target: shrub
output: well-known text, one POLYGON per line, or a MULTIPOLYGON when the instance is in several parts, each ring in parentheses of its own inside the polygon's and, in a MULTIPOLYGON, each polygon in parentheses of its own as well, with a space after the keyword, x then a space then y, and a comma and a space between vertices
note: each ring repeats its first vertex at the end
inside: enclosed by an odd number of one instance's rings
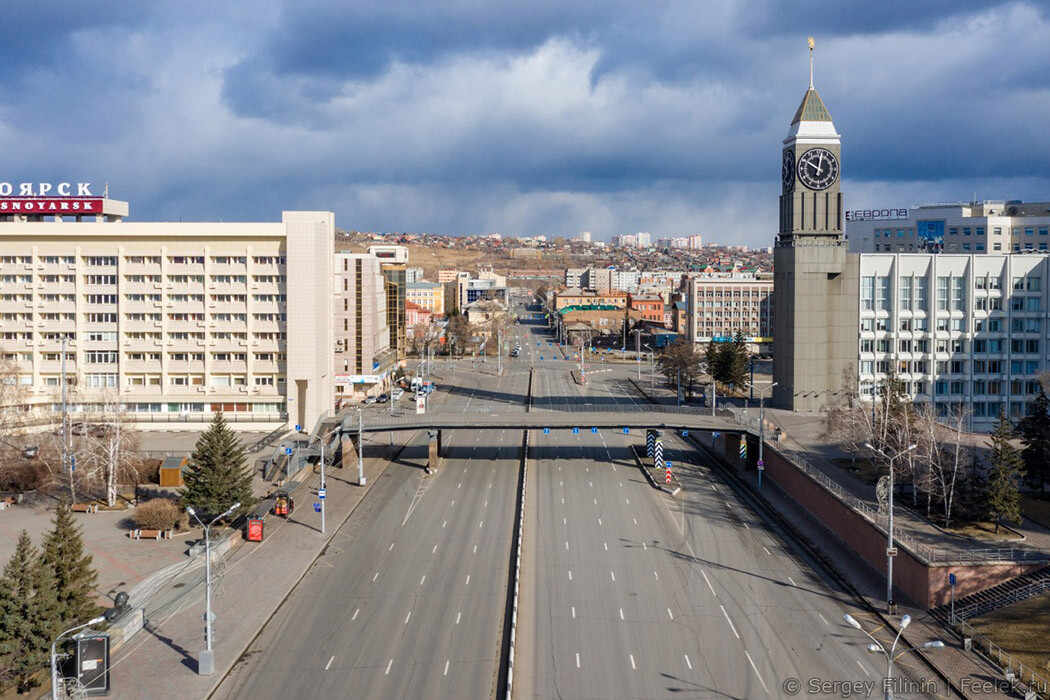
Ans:
POLYGON ((136 508, 132 517, 134 522, 138 528, 163 530, 174 529, 185 529, 187 524, 188 516, 176 502, 166 498, 156 498, 143 503, 136 508))

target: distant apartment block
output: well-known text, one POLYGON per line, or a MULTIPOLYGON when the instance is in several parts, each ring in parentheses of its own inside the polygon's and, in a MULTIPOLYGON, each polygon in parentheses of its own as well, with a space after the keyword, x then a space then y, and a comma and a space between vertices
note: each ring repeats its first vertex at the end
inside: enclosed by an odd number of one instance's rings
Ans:
POLYGON ((772 333, 774 317, 773 300, 773 279, 767 275, 761 276, 738 274, 706 274, 692 277, 688 282, 689 337, 692 342, 700 344, 730 340, 739 332, 745 336, 754 351, 765 353, 771 351, 773 340, 772 333))
POLYGON ((363 399, 366 394, 383 392, 389 387, 397 358, 396 349, 390 346, 391 336, 388 318, 388 298, 387 281, 382 261, 373 255, 338 253, 335 258, 334 301, 334 397, 336 405, 363 399))
POLYGON ((420 281, 408 283, 406 291, 406 299, 423 309, 427 310, 434 316, 444 316, 445 309, 444 285, 439 283, 420 281))

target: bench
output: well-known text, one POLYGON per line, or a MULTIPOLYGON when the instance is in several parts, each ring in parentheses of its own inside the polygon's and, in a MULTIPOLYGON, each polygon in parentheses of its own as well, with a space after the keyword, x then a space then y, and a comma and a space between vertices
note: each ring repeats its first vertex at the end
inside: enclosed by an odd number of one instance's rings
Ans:
POLYGON ((171 539, 172 531, 170 530, 146 529, 136 529, 129 532, 128 536, 133 539, 151 539, 155 540, 166 539, 171 539))
POLYGON ((74 504, 71 508, 71 512, 82 513, 98 513, 98 506, 93 504, 74 504))

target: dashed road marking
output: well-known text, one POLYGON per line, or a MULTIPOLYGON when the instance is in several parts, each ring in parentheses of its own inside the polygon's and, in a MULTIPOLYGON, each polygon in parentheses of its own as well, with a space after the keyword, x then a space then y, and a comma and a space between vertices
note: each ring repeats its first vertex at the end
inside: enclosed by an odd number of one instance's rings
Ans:
POLYGON ((405 623, 407 625, 410 619, 411 615, 411 611, 410 610, 406 616, 405 623))
POLYGON ((763 688, 768 695, 769 690, 761 676, 749 653, 745 649, 745 654, 751 666, 755 673, 763 688))
POLYGON ((701 573, 704 579, 712 593, 712 594, 717 596, 717 594, 706 574, 702 568, 701 573))
POLYGON ((435 554, 437 549, 437 545, 434 545, 433 549, 432 550, 432 554, 435 554))
POLYGON ((659 580, 659 576, 657 571, 654 570, 653 572, 655 577, 657 581, 659 580))
POLYGON ((619 610, 619 615, 621 620, 623 620, 625 619, 624 615, 623 610, 621 607, 619 610))
POLYGON ((667 611, 670 619, 674 621, 674 617, 672 612, 670 608, 667 608, 667 611))
POLYGON ((461 616, 461 612, 457 612, 457 615, 455 623, 457 626, 460 622, 461 616))
POLYGON ((794 581, 790 576, 787 577, 792 586, 798 587, 797 586, 797 585, 794 581))
POLYGON ((763 545, 763 549, 767 555, 772 556, 771 552, 764 546, 763 545))
POLYGON ((610 571, 611 580, 614 582, 615 582, 615 575, 613 571, 610 571))
POLYGON ((329 670, 334 660, 335 656, 333 655, 328 662, 325 667, 325 671, 329 670))
POLYGON ((378 576, 378 572, 376 572, 373 577, 372 582, 375 582, 378 576))
POLYGON ((388 552, 393 550, 394 544, 393 542, 389 545, 388 552))
POLYGON ((447 676, 449 668, 450 663, 447 659, 446 662, 443 675, 447 676))
POLYGON ((389 675, 390 670, 392 665, 393 659, 390 659, 386 668, 385 675, 389 675))
POLYGON ((572 618, 575 619, 576 617, 575 607, 573 605, 571 608, 572 618))
POLYGON ((361 609, 357 608, 354 613, 351 619, 351 621, 357 620, 356 619, 360 610, 361 609))
POLYGON ((471 576, 468 574, 466 578, 465 585, 469 585, 471 576))
POLYGON ((630 662, 633 670, 636 670, 636 665, 635 660, 633 656, 633 654, 629 654, 630 662))
POLYGON ((719 605, 736 638, 740 640, 740 637, 736 630, 736 629, 726 611, 723 605, 719 605))
POLYGON ((570 570, 568 570, 568 578, 571 582, 572 578, 572 571, 570 570))
POLYGON ((580 669, 580 657, 579 652, 575 654, 576 663, 576 667, 580 669))
POLYGON ((424 574, 421 578, 419 585, 423 585, 425 581, 426 575, 424 574))
POLYGON ((865 675, 869 676, 871 675, 870 673, 862 663, 858 660, 856 660, 856 662, 861 669, 865 674, 865 675))
POLYGON ((825 625, 830 627, 830 623, 823 617, 823 615, 818 612, 817 614, 825 625))
POLYGON ((692 670, 692 665, 688 656, 689 655, 684 655, 684 658, 686 663, 689 670, 692 670))

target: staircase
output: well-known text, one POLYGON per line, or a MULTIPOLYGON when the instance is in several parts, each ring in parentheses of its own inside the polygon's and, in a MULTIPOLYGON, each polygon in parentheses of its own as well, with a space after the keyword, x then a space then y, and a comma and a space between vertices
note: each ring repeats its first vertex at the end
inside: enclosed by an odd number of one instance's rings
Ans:
MULTIPOLYGON (((955 601, 955 620, 964 620, 981 616, 998 609, 1045 592, 1050 591, 1050 565, 1036 571, 1017 577, 1006 582, 955 601)), ((951 611, 950 603, 931 610, 931 615, 945 624, 950 623, 951 611)))

